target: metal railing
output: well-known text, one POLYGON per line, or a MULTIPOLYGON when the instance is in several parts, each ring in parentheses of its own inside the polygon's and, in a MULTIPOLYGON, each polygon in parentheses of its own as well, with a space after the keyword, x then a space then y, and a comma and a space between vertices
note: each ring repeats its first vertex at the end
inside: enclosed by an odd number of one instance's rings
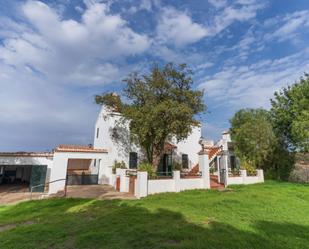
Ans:
POLYGON ((150 176, 148 173, 148 178, 151 179, 169 179, 173 178, 173 172, 155 172, 154 174, 150 176))
POLYGON ((191 172, 180 172, 180 178, 198 178, 202 177, 202 172, 195 172, 197 173, 191 172))
MULTIPOLYGON (((61 181, 65 181, 68 179, 59 179, 57 180, 51 181, 46 183, 33 186, 31 186, 30 191, 30 200, 32 200, 32 197, 33 189, 44 186, 45 189, 45 186, 50 185, 50 183, 58 182, 61 181)), ((66 196, 67 186, 65 183, 65 189, 64 196, 66 196)))

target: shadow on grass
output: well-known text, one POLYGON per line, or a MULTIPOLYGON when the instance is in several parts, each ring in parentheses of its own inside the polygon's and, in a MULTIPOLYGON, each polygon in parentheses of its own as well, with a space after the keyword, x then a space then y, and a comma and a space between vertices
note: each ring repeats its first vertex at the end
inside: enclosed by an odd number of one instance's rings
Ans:
POLYGON ((0 248, 123 248, 225 248, 229 249, 246 248, 309 248, 309 227, 293 224, 281 224, 273 222, 258 221, 250 227, 237 228, 223 222, 219 222, 214 219, 201 220, 199 224, 189 222, 181 213, 173 212, 163 209, 151 211, 141 206, 139 202, 123 202, 118 200, 102 201, 71 199, 55 199, 57 200, 34 201, 0 209, 0 224, 18 224, 13 228, 0 233, 0 248), (33 222, 25 225, 25 221, 33 222))

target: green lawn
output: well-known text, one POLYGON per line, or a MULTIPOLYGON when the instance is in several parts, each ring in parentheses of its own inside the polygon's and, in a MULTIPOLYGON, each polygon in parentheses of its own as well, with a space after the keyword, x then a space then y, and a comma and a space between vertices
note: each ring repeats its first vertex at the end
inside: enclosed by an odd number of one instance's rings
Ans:
POLYGON ((85 199, 57 199, 27 202, 12 206, 0 207, 0 248, 98 248, 215 248, 226 249, 243 248, 247 249, 254 248, 295 248, 300 249, 309 248, 309 185, 287 183, 267 182, 267 183, 248 186, 235 186, 229 191, 220 192, 216 191, 189 191, 180 193, 160 194, 136 201, 101 201, 85 199))

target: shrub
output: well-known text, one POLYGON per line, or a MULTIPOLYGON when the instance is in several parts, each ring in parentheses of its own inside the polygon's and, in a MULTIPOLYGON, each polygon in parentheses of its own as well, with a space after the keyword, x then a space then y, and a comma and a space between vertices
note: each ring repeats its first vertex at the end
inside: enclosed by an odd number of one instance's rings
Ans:
POLYGON ((156 175, 153 165, 152 165, 149 163, 142 163, 138 166, 138 170, 141 171, 146 171, 148 173, 148 177, 155 177, 156 175))
POLYGON ((241 168, 247 171, 247 175, 250 176, 250 175, 254 175, 256 174, 256 170, 255 167, 251 166, 253 165, 251 164, 247 161, 243 161, 241 164, 241 168))
POLYGON ((174 160, 173 165, 174 170, 181 171, 182 169, 182 164, 177 161, 175 161, 174 160))
POLYGON ((116 160, 115 159, 114 164, 112 168, 112 173, 115 174, 116 173, 116 169, 118 168, 125 169, 126 167, 125 162, 123 161, 119 162, 116 160))

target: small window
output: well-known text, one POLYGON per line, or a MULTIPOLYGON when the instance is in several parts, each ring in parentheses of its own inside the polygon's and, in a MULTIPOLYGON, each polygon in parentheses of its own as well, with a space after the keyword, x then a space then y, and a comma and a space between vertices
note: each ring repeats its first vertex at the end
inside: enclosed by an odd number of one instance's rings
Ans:
POLYGON ((188 154, 182 154, 182 168, 187 169, 188 169, 189 165, 188 154))
POLYGON ((132 169, 136 169, 137 167, 137 153, 135 152, 130 152, 129 157, 129 168, 132 169))
POLYGON ((96 138, 100 137, 99 136, 99 128, 97 128, 96 133, 96 138))

